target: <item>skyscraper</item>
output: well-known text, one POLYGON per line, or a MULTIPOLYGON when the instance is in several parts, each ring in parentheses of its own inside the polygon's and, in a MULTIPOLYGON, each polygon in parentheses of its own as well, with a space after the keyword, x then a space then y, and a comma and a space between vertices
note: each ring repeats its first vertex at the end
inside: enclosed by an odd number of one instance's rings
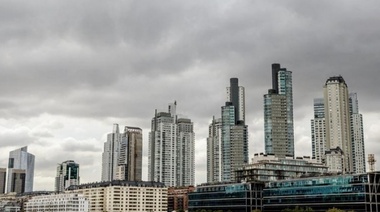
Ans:
POLYGON ((80 183, 79 170, 79 164, 75 163, 73 160, 69 160, 57 165, 57 172, 55 180, 55 191, 59 192, 63 192, 67 188, 72 185, 79 185, 80 183))
POLYGON ((137 181, 141 181, 142 169, 142 130, 139 128, 126 126, 123 133, 120 133, 119 126, 118 124, 114 124, 113 128, 113 132, 107 135, 107 140, 104 144, 104 151, 102 155, 102 181, 122 180, 137 181))
POLYGON ((107 136, 107 140, 104 144, 104 151, 102 155, 102 181, 111 181, 115 179, 116 179, 116 175, 118 163, 119 155, 119 148, 121 140, 121 135, 119 131, 119 125, 114 123, 113 128, 113 132, 108 134, 107 136))
POLYGON ((353 172, 358 174, 367 172, 366 171, 365 151, 364 142, 363 123, 363 119, 362 114, 359 113, 359 107, 358 103, 357 94, 355 93, 350 93, 349 96, 350 100, 350 104, 351 126, 351 140, 352 138, 351 144, 353 159, 353 172))
POLYGON ((312 157, 318 162, 322 164, 325 160, 326 142, 325 116, 324 113, 324 99, 322 98, 318 98, 314 99, 314 119, 311 120, 312 146, 312 157))
POLYGON ((209 127, 209 136, 207 140, 207 156, 208 166, 207 177, 208 182, 226 182, 235 180, 235 176, 234 171, 241 166, 248 162, 248 127, 245 123, 245 96, 244 87, 238 85, 238 78, 230 78, 230 87, 227 87, 227 101, 224 106, 221 107, 221 118, 217 119, 213 118, 213 120, 209 127))
POLYGON ((176 102, 169 104, 168 112, 158 112, 156 111, 151 123, 151 131, 149 134, 149 147, 148 170, 148 180, 151 181, 161 182, 168 186, 186 186, 194 184, 194 141, 195 141, 193 129, 193 124, 190 119, 178 118, 176 112, 176 102))
POLYGON ((117 179, 121 180, 136 181, 142 181, 142 130, 141 128, 126 126, 123 134, 121 140, 118 162, 117 173, 117 179))
MULTIPOLYGON (((351 137, 350 111, 349 108, 349 98, 347 85, 342 76, 337 76, 331 77, 326 81, 324 88, 324 108, 325 112, 326 134, 326 146, 327 150, 335 149, 338 147, 343 151, 342 159, 343 163, 342 166, 342 170, 344 173, 353 171, 353 167, 351 137)), ((330 163, 325 165, 331 167, 330 163)), ((326 157, 330 157, 327 154, 326 157)))
POLYGON ((33 191, 34 172, 34 168, 35 156, 27 152, 27 146, 14 150, 9 153, 9 160, 8 164, 6 188, 6 193, 13 192, 20 193, 33 191))
POLYGON ((329 77, 324 86, 324 99, 314 99, 314 119, 311 120, 313 157, 319 162, 325 163, 329 168, 329 172, 348 173, 365 173, 366 169, 364 145, 363 126, 363 119, 359 111, 358 101, 356 93, 349 93, 347 85, 342 76, 329 77))
POLYGON ((209 136, 207 139, 207 182, 221 182, 222 180, 222 163, 223 165, 222 158, 222 135, 221 130, 222 126, 222 122, 221 118, 215 119, 215 117, 214 116, 211 123, 209 126, 209 136))
POLYGON ((293 105, 292 82, 292 72, 287 70, 285 68, 281 68, 280 64, 272 64, 272 89, 269 89, 268 94, 264 95, 264 122, 265 144, 265 152, 268 154, 273 154, 280 158, 283 158, 287 156, 294 157, 294 136, 293 113, 293 105))

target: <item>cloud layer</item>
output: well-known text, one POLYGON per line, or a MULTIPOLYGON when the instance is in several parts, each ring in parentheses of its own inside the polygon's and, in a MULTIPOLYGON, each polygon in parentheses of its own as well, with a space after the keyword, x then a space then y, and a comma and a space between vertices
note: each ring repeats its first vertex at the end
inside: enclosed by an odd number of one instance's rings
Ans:
POLYGON ((5 168, 9 151, 28 144, 30 152, 36 155, 35 190, 53 190, 56 164, 71 159, 81 164, 81 182, 100 181, 101 155, 106 134, 112 131, 112 123, 141 127, 144 131, 144 166, 143 177, 147 179, 147 136, 155 109, 166 110, 167 104, 177 99, 179 113, 192 119, 195 125, 196 141, 196 183, 206 181, 205 150, 208 125, 213 115, 220 116, 220 108, 225 102, 225 87, 229 86, 229 78, 238 77, 241 85, 246 88, 246 117, 249 125, 250 154, 263 151, 263 96, 271 86, 270 64, 277 62, 293 72, 296 154, 301 155, 311 155, 310 127, 309 122, 313 115, 312 98, 322 97, 322 88, 327 78, 336 75, 343 75, 351 92, 358 92, 360 111, 364 116, 366 147, 367 153, 380 154, 377 144, 379 138, 380 98, 378 82, 380 75, 380 30, 377 26, 380 20, 377 9, 380 5, 377 1, 360 2, 356 1, 232 1, 143 1, 113 1, 109 2, 79 1, 47 1, 29 2, 15 0, 3 2, 0 8, 0 166, 5 168))

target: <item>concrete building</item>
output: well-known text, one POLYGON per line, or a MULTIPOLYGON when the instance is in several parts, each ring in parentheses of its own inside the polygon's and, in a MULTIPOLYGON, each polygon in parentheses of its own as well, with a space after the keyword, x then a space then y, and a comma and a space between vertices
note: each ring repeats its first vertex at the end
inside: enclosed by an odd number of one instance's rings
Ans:
POLYGON ((115 180, 117 181, 84 184, 77 186, 72 186, 68 189, 81 194, 83 194, 89 201, 89 212, 119 211, 167 211, 168 190, 163 183, 152 182, 124 181, 115 180))
POLYGON ((309 157, 298 157, 294 160, 292 157, 284 158, 279 158, 273 155, 268 155, 260 153, 260 155, 256 153, 252 159, 251 163, 244 166, 236 170, 236 176, 237 182, 241 182, 262 181, 264 182, 298 178, 302 177, 311 176, 319 176, 323 175, 327 173, 328 169, 325 165, 314 160, 309 157))
POLYGON ((244 87, 238 85, 238 78, 230 78, 230 87, 227 87, 227 101, 224 106, 221 107, 221 118, 217 119, 213 118, 213 120, 209 127, 209 134, 207 146, 208 152, 207 156, 208 166, 207 177, 208 182, 230 182, 235 180, 234 170, 248 162, 248 127, 245 123, 245 96, 244 87))
POLYGON ((350 100, 350 104, 351 126, 351 145, 353 160, 353 172, 356 173, 365 173, 366 171, 365 149, 364 140, 363 123, 363 119, 362 114, 359 113, 359 107, 357 95, 356 93, 350 93, 349 96, 350 100))
POLYGON ((80 212, 89 212, 89 202, 87 198, 83 194, 69 193, 61 193, 59 194, 55 194, 35 196, 31 198, 25 203, 25 207, 24 212, 54 212, 58 211, 67 212, 77 211, 80 212))
POLYGON ((292 76, 292 72, 287 70, 286 68, 281 68, 280 64, 272 64, 272 87, 264 97, 264 122, 265 144, 265 150, 266 154, 273 154, 279 157, 285 158, 286 157, 294 157, 294 135, 293 112, 292 76))
POLYGON ((188 194, 196 190, 194 186, 188 186, 186 187, 172 187, 168 188, 168 212, 177 211, 188 211, 188 194))
POLYGON ((353 165, 351 130, 349 104, 349 98, 347 85, 342 76, 338 76, 334 77, 330 77, 326 82, 324 88, 324 101, 326 125, 326 149, 334 149, 338 147, 343 151, 343 165, 342 169, 344 173, 351 173, 353 170, 353 165))
POLYGON ((57 172, 55 180, 55 191, 59 192, 63 192, 67 188, 72 185, 79 185, 80 183, 79 168, 79 164, 75 163, 73 160, 69 160, 57 165, 57 172))
POLYGON ((207 182, 221 182, 222 180, 222 150, 223 152, 222 145, 222 122, 221 118, 215 119, 215 117, 214 116, 212 122, 209 126, 209 136, 207 139, 207 182))
POLYGON ((180 118, 177 117, 176 108, 177 105, 175 101, 173 104, 169 104, 168 112, 158 112, 156 110, 154 118, 152 119, 151 130, 149 134, 148 180, 151 181, 161 182, 168 186, 174 187, 179 186, 186 186, 194 184, 194 149, 195 135, 193 131, 193 124, 190 119, 180 118))
POLYGON ((324 99, 322 98, 317 98, 315 99, 314 100, 314 119, 311 120, 311 127, 312 149, 312 156, 317 162, 324 163, 325 159, 326 143, 326 128, 324 110, 324 99))
POLYGON ((139 181, 142 177, 142 132, 141 128, 126 126, 123 133, 120 132, 118 124, 113 124, 113 132, 107 135, 107 140, 104 144, 104 151, 102 155, 102 181, 121 180, 134 180, 139 181))
POLYGON ((356 92, 348 94, 348 89, 344 79, 340 76, 328 78, 324 87, 324 100, 318 98, 314 100, 314 119, 311 120, 311 129, 313 157, 318 161, 327 164, 333 173, 339 172, 344 173, 365 173, 366 169, 363 127, 363 119, 359 111, 358 101, 356 92), (343 167, 336 167, 341 165, 343 167))
POLYGON ((33 191, 34 171, 34 166, 35 156, 27 152, 27 146, 14 150, 9 153, 9 159, 7 173, 6 191, 7 193, 11 192, 15 192, 20 193, 33 191))

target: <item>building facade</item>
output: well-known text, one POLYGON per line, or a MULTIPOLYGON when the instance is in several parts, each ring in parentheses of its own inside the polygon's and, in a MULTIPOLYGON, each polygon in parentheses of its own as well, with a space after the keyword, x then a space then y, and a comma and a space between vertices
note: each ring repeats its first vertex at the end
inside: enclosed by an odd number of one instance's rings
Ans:
POLYGON ((88 208, 89 203, 88 199, 83 196, 85 195, 73 193, 62 193, 60 194, 56 194, 36 196, 33 197, 26 202, 24 212, 54 212, 59 211, 70 212, 74 211, 83 212, 89 212, 89 206, 88 208))
POLYGON ((119 211, 167 211, 168 203, 168 189, 163 183, 135 181, 121 181, 117 180, 115 181, 105 182, 84 184, 77 186, 72 186, 68 189, 81 194, 89 200, 89 212, 119 211))
POLYGON ((359 111, 358 101, 356 93, 349 93, 347 85, 342 76, 335 76, 328 79, 324 87, 324 100, 318 99, 314 99, 314 119, 311 120, 311 124, 313 157, 319 161, 324 163, 331 168, 331 172, 352 173, 366 173, 365 153, 363 129, 363 119, 359 111), (338 167, 340 165, 343 167, 338 167))
POLYGON ((121 137, 121 142, 119 146, 118 162, 116 174, 116 180, 141 181, 142 179, 142 148, 143 144, 142 135, 142 129, 140 128, 127 126, 124 128, 124 132, 121 137))
POLYGON ((6 168, 0 168, 0 194, 4 194, 6 190, 6 179, 7 177, 6 172, 6 168))
POLYGON ((286 157, 294 157, 294 135, 293 112, 293 104, 292 81, 292 72, 287 70, 286 68, 281 68, 280 64, 272 64, 272 89, 269 89, 268 94, 264 95, 264 123, 265 145, 265 150, 266 154, 273 154, 279 157, 285 158, 286 157))
POLYGON ((169 103, 168 112, 158 112, 156 110, 154 118, 152 119, 151 130, 149 134, 148 173, 148 180, 151 181, 161 182, 170 187, 194 185, 194 179, 195 166, 194 161, 194 155, 195 135, 193 129, 193 124, 190 119, 184 118, 178 118, 176 112, 176 101, 172 104, 169 103))
POLYGON ((7 193, 11 192, 15 192, 20 193, 33 191, 34 173, 34 166, 35 156, 27 152, 27 146, 14 150, 9 153, 9 159, 7 173, 6 191, 7 193))
POLYGON ((217 211, 219 210, 224 211, 245 212, 249 211, 258 210, 262 211, 262 194, 264 186, 264 183, 258 182, 252 182, 250 183, 224 183, 206 184, 198 185, 194 192, 189 193, 189 212, 193 212, 201 210, 212 211, 217 211))
MULTIPOLYGON (((353 170, 353 161, 351 139, 351 128, 350 121, 349 102, 349 98, 347 85, 342 76, 335 77, 330 77, 326 82, 324 88, 324 101, 326 124, 326 145, 327 149, 334 149, 338 147, 343 151, 343 165, 342 169, 344 173, 351 173, 353 170)), ((329 164, 326 165, 330 166, 329 164)))
POLYGON ((209 134, 207 146, 208 152, 207 156, 208 166, 207 177, 208 182, 231 182, 235 181, 234 171, 239 167, 247 163, 248 163, 248 127, 245 123, 245 94, 244 87, 238 85, 238 78, 230 78, 230 87, 227 87, 227 101, 224 106, 221 107, 221 118, 217 119, 213 118, 213 120, 209 127, 209 134))
POLYGON ((196 187, 192 186, 188 186, 186 187, 172 187, 168 188, 168 212, 177 211, 188 211, 188 195, 189 193, 194 191, 196 187))
POLYGON ((209 136, 207 139, 207 182, 221 182, 222 180, 222 163, 223 165, 222 158, 222 122, 221 118, 215 119, 215 117, 214 116, 212 122, 209 126, 209 136))
POLYGON ((314 119, 311 120, 311 127, 312 149, 312 156, 317 162, 324 163, 325 161, 326 142, 326 134, 324 110, 324 99, 322 98, 317 98, 315 99, 314 100, 314 119))
POLYGON ((102 181, 123 180, 137 181, 141 181, 142 177, 142 131, 140 128, 127 126, 124 128, 124 132, 120 132, 118 124, 114 124, 113 128, 113 132, 107 135, 107 140, 104 144, 104 151, 102 155, 102 181))
POLYGON ((311 176, 320 176, 326 174, 329 169, 321 163, 319 163, 315 160, 309 158, 311 157, 298 157, 294 160, 292 157, 284 158, 279 158, 273 155, 258 154, 256 153, 254 158, 252 158, 252 162, 236 170, 236 176, 237 182, 241 182, 262 181, 264 182, 298 178, 302 177, 311 176))
POLYGON ((58 192, 62 192, 67 188, 72 185, 79 185, 80 183, 79 170, 79 164, 75 163, 73 160, 69 160, 62 163, 57 166, 57 172, 55 180, 55 191, 58 192))
POLYGON ((351 120, 350 118, 351 124, 351 145, 353 160, 353 172, 356 173, 365 173, 366 171, 365 149, 364 140, 363 123, 363 119, 362 114, 359 113, 359 107, 357 95, 356 93, 350 93, 349 95, 350 101, 349 101, 351 120))
POLYGON ((286 209, 294 208, 298 206, 302 208, 307 207, 311 208, 316 212, 324 212, 334 207, 345 211, 366 212, 371 212, 380 211, 380 172, 372 172, 374 173, 362 174, 339 175, 331 176, 306 178, 277 181, 267 182, 264 190, 263 197, 263 211, 268 212, 277 212, 286 209))

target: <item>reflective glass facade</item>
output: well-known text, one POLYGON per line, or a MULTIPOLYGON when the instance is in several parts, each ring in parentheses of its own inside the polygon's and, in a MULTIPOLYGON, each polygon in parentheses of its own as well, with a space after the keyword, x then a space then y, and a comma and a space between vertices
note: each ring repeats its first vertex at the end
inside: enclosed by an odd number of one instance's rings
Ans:
POLYGON ((316 212, 324 212, 329 209, 334 207, 344 210, 353 210, 356 212, 370 212, 379 211, 380 207, 378 201, 380 198, 379 194, 380 188, 380 172, 376 172, 374 173, 355 175, 341 175, 313 178, 309 178, 271 182, 267 183, 263 193, 264 196, 263 201, 263 211, 268 212, 280 211, 287 208, 294 208, 295 206, 306 207, 310 207, 316 212))
POLYGON ((218 210, 227 211, 242 212, 251 211, 257 209, 262 210, 262 192, 264 185, 263 183, 234 183, 232 184, 219 184, 203 185, 197 186, 196 191, 192 193, 189 193, 189 212, 205 209, 214 211, 218 210))
POLYGON ((294 158, 294 136, 293 113, 292 79, 292 72, 280 67, 280 64, 272 64, 272 87, 264 97, 264 122, 265 144, 265 154, 272 154, 283 158, 289 156, 294 158))

